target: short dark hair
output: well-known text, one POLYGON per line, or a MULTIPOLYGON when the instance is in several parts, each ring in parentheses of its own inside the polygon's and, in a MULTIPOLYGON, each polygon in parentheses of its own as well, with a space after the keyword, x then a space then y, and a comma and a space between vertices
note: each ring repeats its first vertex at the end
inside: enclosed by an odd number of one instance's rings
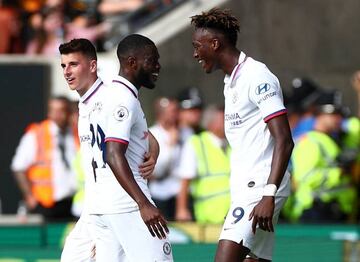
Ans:
POLYGON ((239 22, 237 18, 231 14, 229 10, 225 9, 226 10, 222 10, 214 8, 207 12, 203 12, 199 15, 191 16, 191 24, 195 26, 195 28, 202 28, 214 30, 219 32, 223 34, 231 44, 235 46, 237 41, 237 35, 240 30, 239 22))
POLYGON ((153 41, 146 37, 142 35, 136 34, 132 34, 127 36, 122 40, 120 41, 117 47, 117 56, 119 60, 120 61, 125 58, 129 55, 133 55, 144 49, 145 47, 150 46, 156 47, 153 41))
POLYGON ((60 54, 68 54, 76 52, 80 52, 90 59, 93 60, 97 60, 97 57, 96 50, 93 44, 87 39, 83 38, 78 38, 80 39, 72 39, 71 41, 64 43, 59 46, 59 50, 60 54))

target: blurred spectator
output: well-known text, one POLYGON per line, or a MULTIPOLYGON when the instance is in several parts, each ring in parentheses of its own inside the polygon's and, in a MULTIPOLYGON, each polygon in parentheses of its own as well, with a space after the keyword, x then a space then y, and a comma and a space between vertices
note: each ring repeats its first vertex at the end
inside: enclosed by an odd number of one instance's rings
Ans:
POLYGON ((179 178, 175 175, 180 155, 178 120, 178 104, 176 100, 164 97, 161 97, 155 101, 154 107, 155 105, 156 124, 149 128, 150 130, 159 143, 160 151, 155 168, 152 179, 149 184, 149 188, 153 199, 156 205, 162 212, 166 219, 171 220, 175 220, 175 209, 176 197, 180 188, 180 183, 179 178))
POLYGON ((91 14, 87 9, 83 13, 79 11, 80 12, 73 13, 74 17, 70 20, 70 14, 65 13, 65 4, 63 0, 48 0, 43 7, 41 12, 33 15, 31 18, 31 24, 34 31, 34 36, 29 42, 26 51, 27 54, 37 54, 54 55, 58 53, 58 46, 65 41, 68 41, 74 38, 85 38, 94 43, 108 33, 111 29, 110 23, 105 22, 97 24, 95 14, 91 14))
POLYGON ((194 134, 186 143, 182 152, 178 174, 182 179, 180 192, 177 198, 176 219, 180 221, 191 220, 192 216, 188 203, 189 194, 193 196, 195 221, 204 224, 222 224, 230 206, 230 189, 229 184, 230 168, 229 149, 225 138, 224 127, 224 113, 222 108, 212 106, 207 109, 204 114, 204 126, 207 130, 198 134, 194 134))
POLYGON ((0 25, 1 23, 0 32, 1 39, 0 44, 0 54, 10 54, 19 53, 23 52, 23 48, 20 35, 21 31, 21 23, 18 10, 14 7, 6 6, 1 5, 1 0, 0 3, 0 25))
POLYGON ((180 109, 179 114, 180 141, 181 145, 183 145, 189 137, 195 133, 199 133, 201 130, 200 122, 201 120, 203 103, 199 88, 194 87, 190 87, 182 90, 179 94, 177 98, 179 102, 180 109))
POLYGON ((67 219, 72 218, 71 212, 72 198, 76 189, 75 175, 71 165, 77 151, 78 145, 78 139, 72 131, 72 129, 69 125, 70 121, 70 114, 69 101, 64 97, 56 97, 49 100, 48 109, 48 115, 47 119, 39 123, 31 124, 24 135, 21 139, 12 162, 11 167, 28 209, 32 213, 40 213, 49 221, 60 219, 67 219))
POLYGON ((145 2, 145 0, 101 0, 99 5, 98 6, 98 10, 102 16, 106 16, 105 17, 114 15, 114 16, 128 13, 134 11, 142 6, 145 2))
POLYGON ((307 78, 294 78, 292 82, 292 91, 287 101, 286 105, 289 111, 289 121, 290 127, 292 131, 292 135, 294 140, 295 141, 305 133, 313 129, 314 124, 315 120, 314 115, 315 105, 318 98, 320 94, 320 87, 314 83, 311 79, 307 78))
POLYGON ((68 5, 66 11, 69 15, 72 18, 76 17, 80 15, 84 15, 85 16, 94 18, 98 16, 98 9, 97 11, 98 5, 99 0, 67 0, 68 5))
POLYGON ((360 70, 354 73, 351 79, 351 83, 356 93, 357 99, 357 117, 360 118, 360 70))
MULTIPOLYGON (((349 159, 355 157, 356 159, 350 167, 350 171, 353 179, 353 181, 357 188, 358 195, 360 195, 360 71, 356 71, 353 75, 351 79, 351 83, 358 101, 357 108, 357 116, 356 114, 349 117, 344 121, 342 125, 343 131, 343 135, 341 140, 342 144, 342 150, 344 151, 344 155, 349 159)), ((357 210, 360 210, 360 201, 358 201, 358 206, 357 210)), ((358 218, 360 222, 360 212, 358 212, 358 218)))
POLYGON ((105 36, 111 29, 111 24, 107 22, 104 22, 96 24, 96 20, 84 14, 80 14, 74 18, 71 22, 65 24, 65 40, 69 41, 75 38, 85 38, 94 43, 98 40, 105 36))
POLYGON ((300 138, 293 151, 292 159, 293 169, 293 173, 292 177, 294 194, 285 205, 285 212, 292 221, 313 222, 343 222, 353 217, 356 198, 356 192, 354 187, 351 183, 351 178, 347 172, 349 162, 342 161, 343 158, 339 147, 331 135, 340 131, 342 118, 342 109, 338 102, 338 92, 328 92, 323 94, 318 98, 315 114, 315 121, 314 130, 306 133, 300 138))
POLYGON ((112 31, 107 36, 104 42, 104 49, 108 50, 114 47, 120 39, 131 32, 129 21, 129 14, 139 9, 145 4, 146 0, 101 0, 98 6, 98 11, 100 15, 102 21, 112 24, 112 31))
POLYGON ((58 46, 63 42, 64 36, 64 19, 63 10, 59 7, 53 7, 53 8, 43 11, 41 19, 34 23, 35 31, 34 37, 30 41, 27 46, 26 51, 27 54, 37 54, 52 55, 57 54, 58 46), (37 24, 39 21, 39 25, 37 24))

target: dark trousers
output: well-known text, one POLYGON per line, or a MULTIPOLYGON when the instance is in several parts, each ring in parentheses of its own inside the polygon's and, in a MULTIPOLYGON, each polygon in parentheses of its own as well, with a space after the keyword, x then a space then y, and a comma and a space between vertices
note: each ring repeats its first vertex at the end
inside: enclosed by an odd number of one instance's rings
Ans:
POLYGON ((40 214, 44 216, 45 221, 49 222, 53 222, 70 221, 74 220, 75 218, 71 213, 71 209, 73 197, 68 197, 57 202, 56 201, 54 206, 49 208, 48 207, 44 207, 39 204, 38 205, 35 209, 30 212, 40 214))
POLYGON ((153 200, 158 208, 161 212, 167 221, 174 221, 175 219, 175 210, 176 200, 176 196, 174 196, 169 199, 165 200, 161 200, 153 198, 153 200))

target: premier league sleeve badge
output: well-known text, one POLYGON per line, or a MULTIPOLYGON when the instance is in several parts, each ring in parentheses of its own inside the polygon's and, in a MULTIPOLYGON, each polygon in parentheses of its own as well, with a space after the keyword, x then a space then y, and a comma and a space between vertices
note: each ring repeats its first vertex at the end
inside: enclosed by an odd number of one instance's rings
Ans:
POLYGON ((129 117, 129 113, 128 109, 124 106, 118 106, 114 111, 113 116, 114 114, 114 118, 118 121, 123 121, 127 119, 129 117))

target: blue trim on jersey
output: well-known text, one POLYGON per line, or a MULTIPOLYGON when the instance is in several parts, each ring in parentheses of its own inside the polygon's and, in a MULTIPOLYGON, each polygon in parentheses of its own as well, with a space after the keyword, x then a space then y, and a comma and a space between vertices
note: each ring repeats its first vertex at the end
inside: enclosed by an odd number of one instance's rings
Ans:
POLYGON ((128 145, 129 143, 128 141, 123 139, 112 137, 107 137, 106 139, 105 137, 105 142, 110 142, 108 141, 116 142, 128 145))
POLYGON ((111 82, 119 83, 123 85, 128 88, 135 97, 136 98, 138 98, 135 92, 127 85, 123 82, 119 80, 114 80, 111 82))
POLYGON ((264 122, 267 122, 272 119, 276 117, 287 113, 287 109, 284 109, 280 110, 271 114, 264 118, 264 122))
POLYGON ((96 93, 101 86, 102 84, 103 86, 103 82, 100 82, 99 84, 91 94, 83 101, 81 102, 86 103, 87 103, 92 96, 96 93))

